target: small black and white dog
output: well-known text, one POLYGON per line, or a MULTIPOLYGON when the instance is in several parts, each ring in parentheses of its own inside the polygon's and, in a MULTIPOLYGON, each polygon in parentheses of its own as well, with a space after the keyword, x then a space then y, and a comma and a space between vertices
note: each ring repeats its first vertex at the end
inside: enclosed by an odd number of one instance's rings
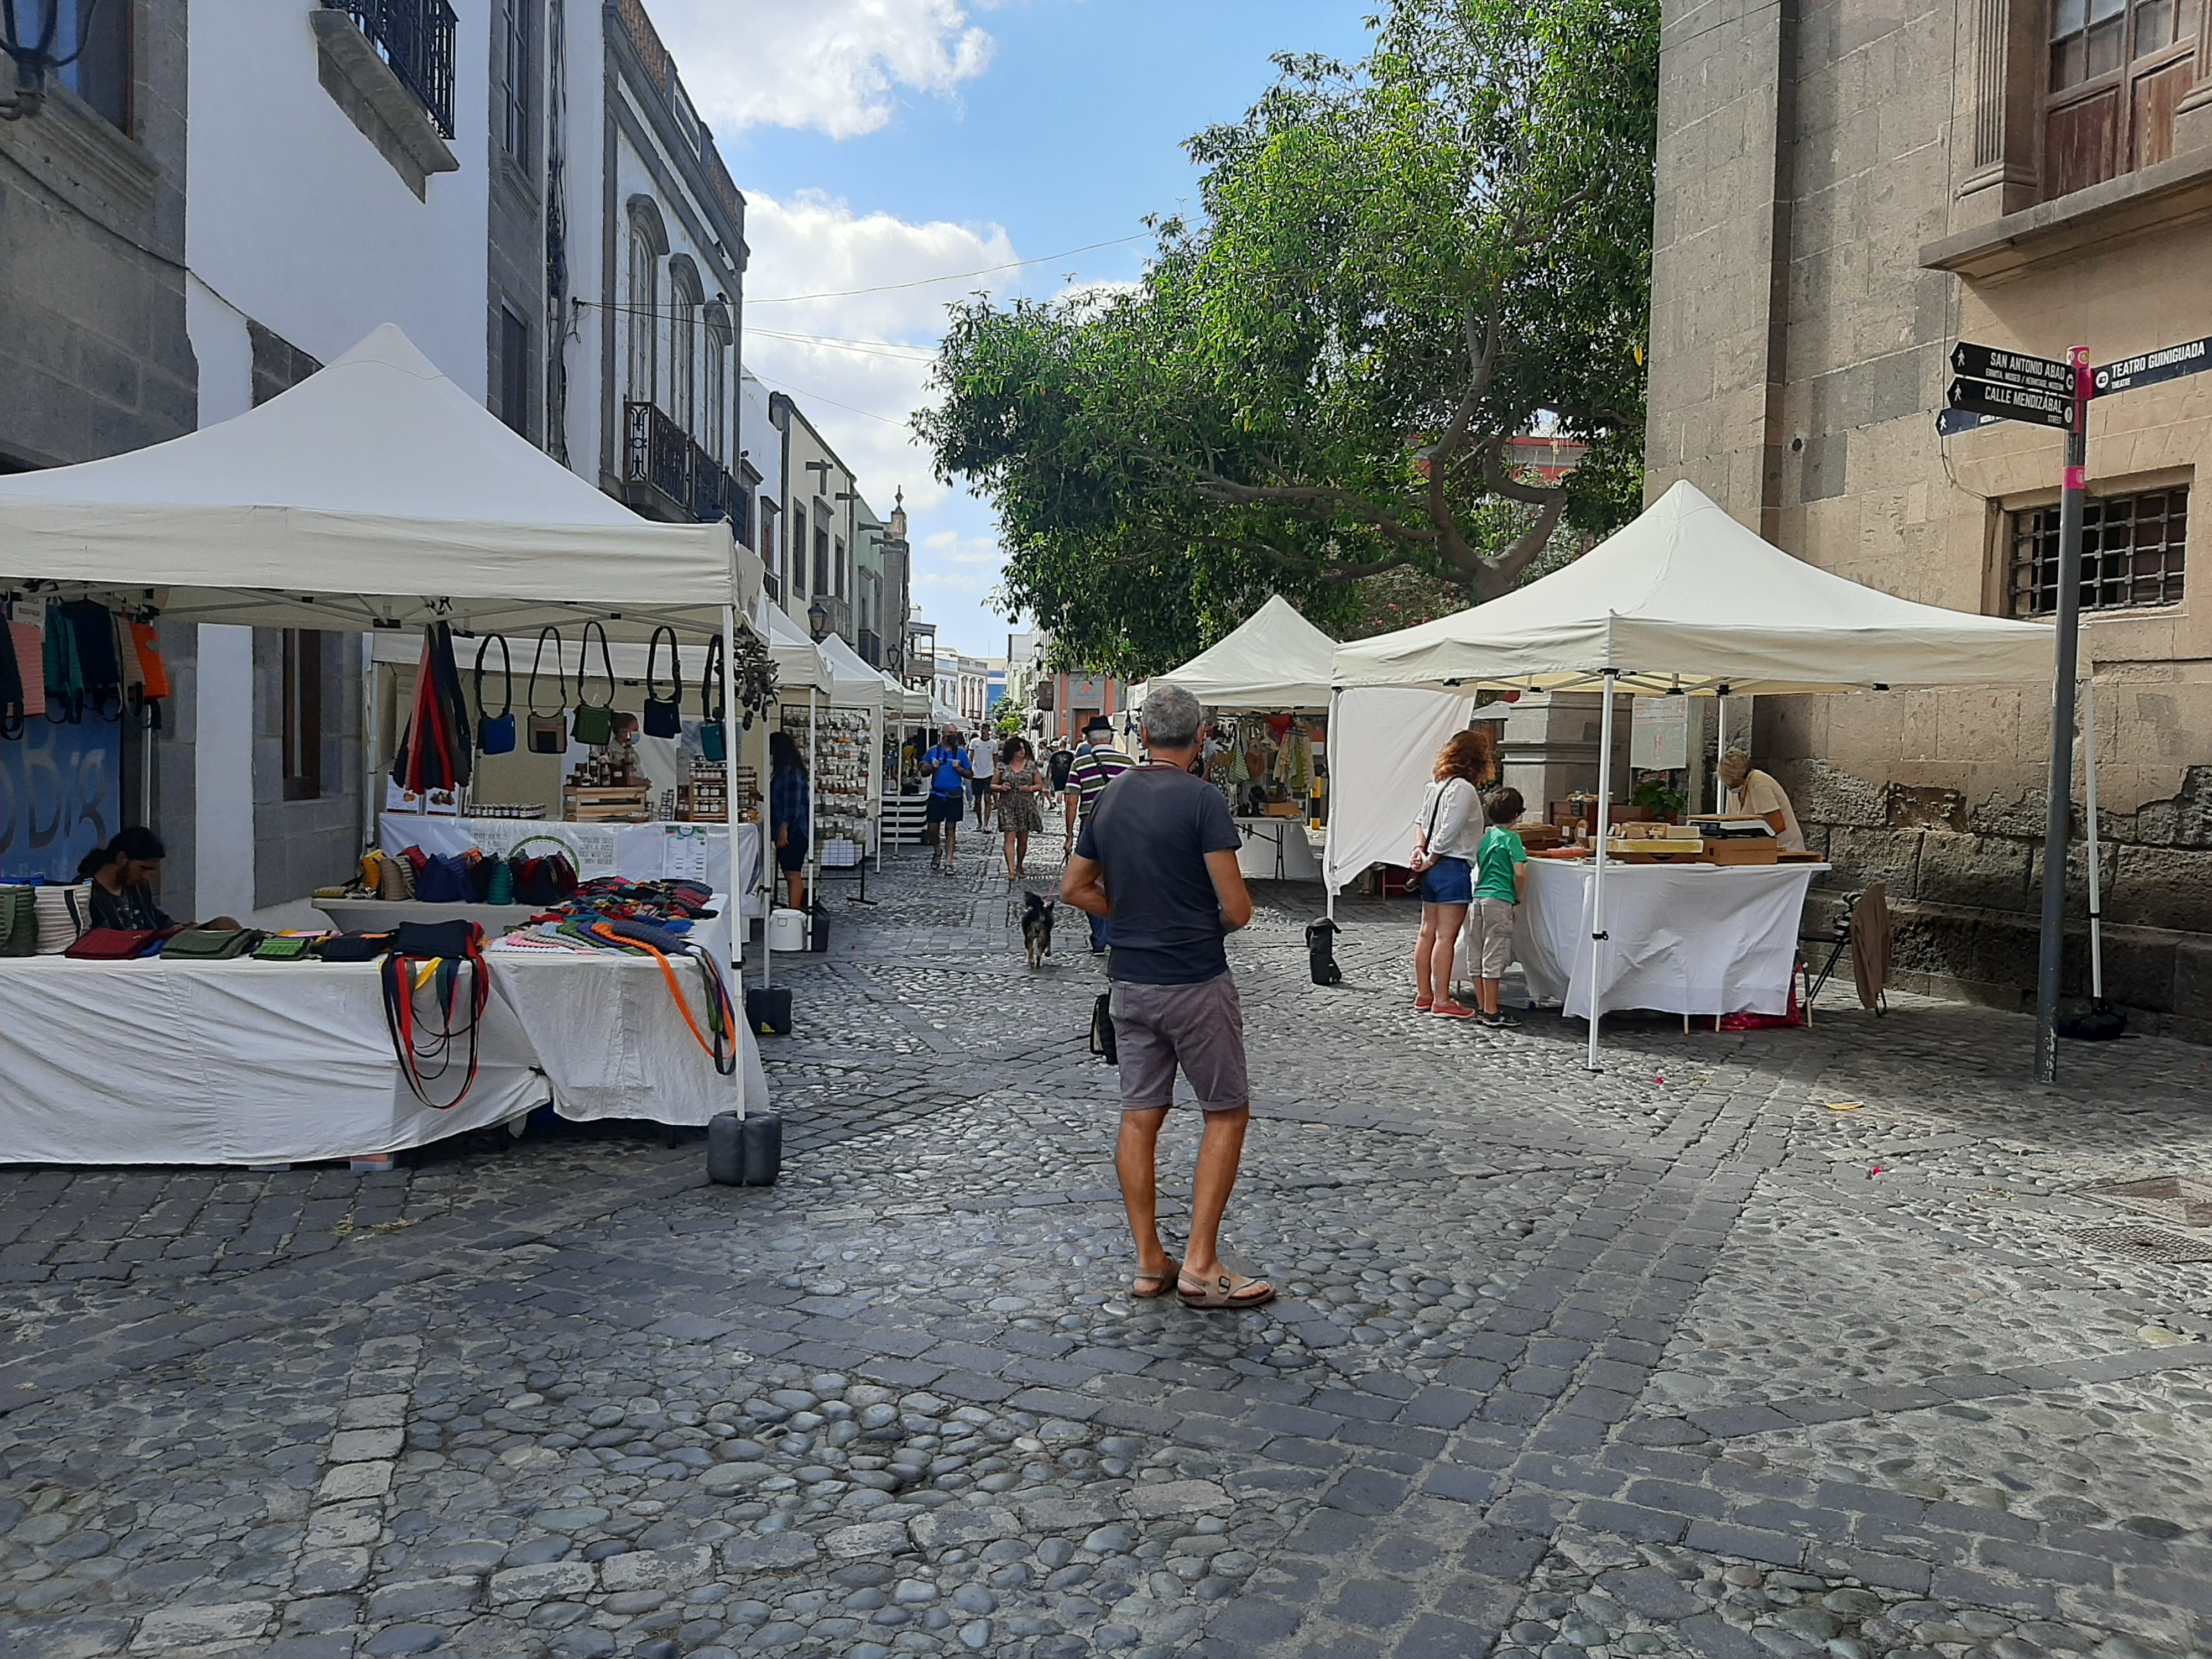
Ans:
POLYGON ((1050 954, 1054 908, 1054 900, 1024 889, 1021 930, 1030 969, 1040 969, 1044 964, 1044 958, 1050 954))

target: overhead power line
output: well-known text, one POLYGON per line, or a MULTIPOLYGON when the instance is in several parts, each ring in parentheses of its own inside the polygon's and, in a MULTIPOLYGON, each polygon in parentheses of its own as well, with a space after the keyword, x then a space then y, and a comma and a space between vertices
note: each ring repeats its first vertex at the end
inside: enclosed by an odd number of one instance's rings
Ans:
POLYGON ((975 270, 847 290, 780 296, 746 295, 747 305, 795 302, 857 296, 873 293, 894 291, 989 275, 1147 239, 1152 232, 1140 232, 1129 236, 975 270))

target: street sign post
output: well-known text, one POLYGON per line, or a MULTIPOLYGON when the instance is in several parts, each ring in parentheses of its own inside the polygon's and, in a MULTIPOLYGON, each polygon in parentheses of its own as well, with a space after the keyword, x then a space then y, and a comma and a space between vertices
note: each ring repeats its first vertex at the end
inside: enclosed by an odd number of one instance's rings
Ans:
POLYGON ((2073 373, 2067 363, 1962 341, 1955 346, 1949 360, 1955 374, 1966 380, 2032 388, 2071 397, 2073 373))
POLYGON ((2094 370, 2094 396, 2139 388, 2212 368, 2212 337, 2160 349, 2094 370))
POLYGON ((2055 1082, 2057 1068, 2057 1021, 2063 957, 2064 886, 2071 814, 2071 783, 2078 658, 2078 634, 2082 536, 2086 489, 2087 407, 2094 390, 2087 347, 2075 347, 2069 353, 2074 381, 2064 450, 2057 599, 2054 685, 2041 906, 2034 1076, 2039 1082, 2055 1082))
POLYGON ((2212 368, 2212 336, 2157 349, 2093 369, 2086 346, 2071 348, 2066 363, 1962 341, 1955 344, 1949 360, 1956 375, 1937 422, 1938 436, 1948 437, 2004 419, 2065 430, 2055 623, 2055 676, 2042 885, 2034 1075, 2041 1082, 2056 1080, 2057 1015, 2062 965, 2064 882, 2071 815, 2072 762, 2077 684, 2082 536, 2085 514, 2087 405, 2091 399, 2212 368))
POLYGON ((2061 392, 2034 386, 1954 380, 1949 388, 1948 404, 1951 410, 1990 416, 2063 429, 2071 424, 2074 398, 2070 391, 2061 392))

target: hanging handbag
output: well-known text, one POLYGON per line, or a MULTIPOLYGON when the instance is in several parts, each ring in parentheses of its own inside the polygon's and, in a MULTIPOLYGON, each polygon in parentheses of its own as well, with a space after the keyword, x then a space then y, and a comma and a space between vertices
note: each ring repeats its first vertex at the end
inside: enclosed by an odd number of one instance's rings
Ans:
POLYGON ((118 651, 114 618, 106 606, 93 599, 66 602, 51 609, 74 636, 75 651, 88 705, 105 719, 119 719, 123 705, 123 675, 118 651), (107 708, 112 699, 113 713, 107 708))
POLYGON ((506 754, 516 748, 516 721, 512 711, 512 673, 508 644, 502 635, 492 634, 480 641, 475 665, 475 698, 479 714, 477 746, 486 755, 506 754), (501 710, 495 715, 486 711, 483 692, 484 661, 489 647, 495 640, 501 645, 502 656, 503 699, 501 710))
POLYGON ((14 648, 11 623, 0 620, 0 739, 20 739, 24 733, 26 716, 26 694, 14 648))
POLYGON ((48 605, 42 638, 42 675, 48 720, 57 724, 77 724, 82 721, 87 695, 75 629, 63 617, 59 605, 48 605))
POLYGON ((663 625, 656 628, 649 646, 641 728, 645 736, 672 739, 681 733, 681 696, 680 659, 676 633, 672 627, 663 625), (656 694, 657 655, 664 634, 667 638, 672 658, 672 676, 670 693, 665 699, 656 694))
POLYGON ((702 720, 701 739, 702 757, 709 762, 719 763, 726 760, 726 670, 723 637, 718 634, 711 636, 705 651, 700 690, 702 720))
POLYGON ((613 704, 616 690, 607 636, 603 624, 589 621, 583 627, 580 656, 578 703, 574 714, 571 732, 574 742, 592 747, 604 747, 612 739, 613 704), (589 705, 586 694, 589 641, 595 628, 601 640, 604 676, 607 684, 607 701, 602 705, 589 705))
POLYGON ((166 699, 172 695, 171 684, 160 648, 157 631, 152 624, 143 623, 132 623, 128 625, 129 635, 137 659, 143 684, 143 697, 148 703, 166 699))
POLYGON ((481 951, 482 930, 471 921, 433 924, 404 924, 392 950, 378 966, 384 1009, 397 1060, 410 1092, 425 1105, 438 1110, 451 1109, 465 1099, 478 1073, 480 1028, 489 991, 488 969, 481 951), (454 1044, 465 1041, 465 1071, 450 1099, 434 1099, 429 1086, 453 1068, 454 1044), (427 997, 437 1022, 430 1024, 420 1004, 427 997))
POLYGON ((38 929, 35 898, 37 889, 26 885, 0 885, 0 957, 28 957, 36 953, 38 929))
POLYGON ((525 696, 528 711, 527 734, 529 750, 538 754, 561 755, 566 752, 568 742, 565 676, 560 636, 556 628, 547 627, 540 631, 525 696), (556 681, 556 706, 550 714, 540 714, 536 705, 536 690, 540 664, 548 638, 553 641, 556 681))
POLYGON ((47 713, 43 651, 43 635, 40 628, 24 621, 10 621, 6 626, 15 669, 21 684, 22 712, 25 716, 42 716, 47 713))

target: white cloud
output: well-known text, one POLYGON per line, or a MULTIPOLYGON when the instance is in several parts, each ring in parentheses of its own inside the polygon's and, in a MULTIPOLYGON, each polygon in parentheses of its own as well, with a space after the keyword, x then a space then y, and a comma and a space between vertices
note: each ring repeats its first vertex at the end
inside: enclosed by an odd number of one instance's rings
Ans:
POLYGON ((958 0, 651 0, 650 11, 694 100, 711 125, 732 133, 756 125, 817 129, 839 141, 877 131, 892 120, 901 89, 945 96, 988 69, 995 44, 986 30, 970 24, 958 0))
POLYGON ((945 303, 990 282, 1018 278, 1016 271, 990 280, 962 275, 1012 264, 1020 258, 1003 227, 905 222, 885 213, 857 214, 843 201, 811 191, 784 201, 748 190, 748 266, 743 343, 746 367, 769 386, 790 393, 855 473, 869 504, 885 514, 903 486, 915 553, 914 592, 947 639, 981 655, 1003 650, 1006 623, 981 604, 998 580, 1003 561, 988 509, 964 492, 936 483, 927 451, 913 440, 908 417, 927 400, 927 374, 944 325, 945 303), (770 304, 782 295, 838 295, 770 304))

